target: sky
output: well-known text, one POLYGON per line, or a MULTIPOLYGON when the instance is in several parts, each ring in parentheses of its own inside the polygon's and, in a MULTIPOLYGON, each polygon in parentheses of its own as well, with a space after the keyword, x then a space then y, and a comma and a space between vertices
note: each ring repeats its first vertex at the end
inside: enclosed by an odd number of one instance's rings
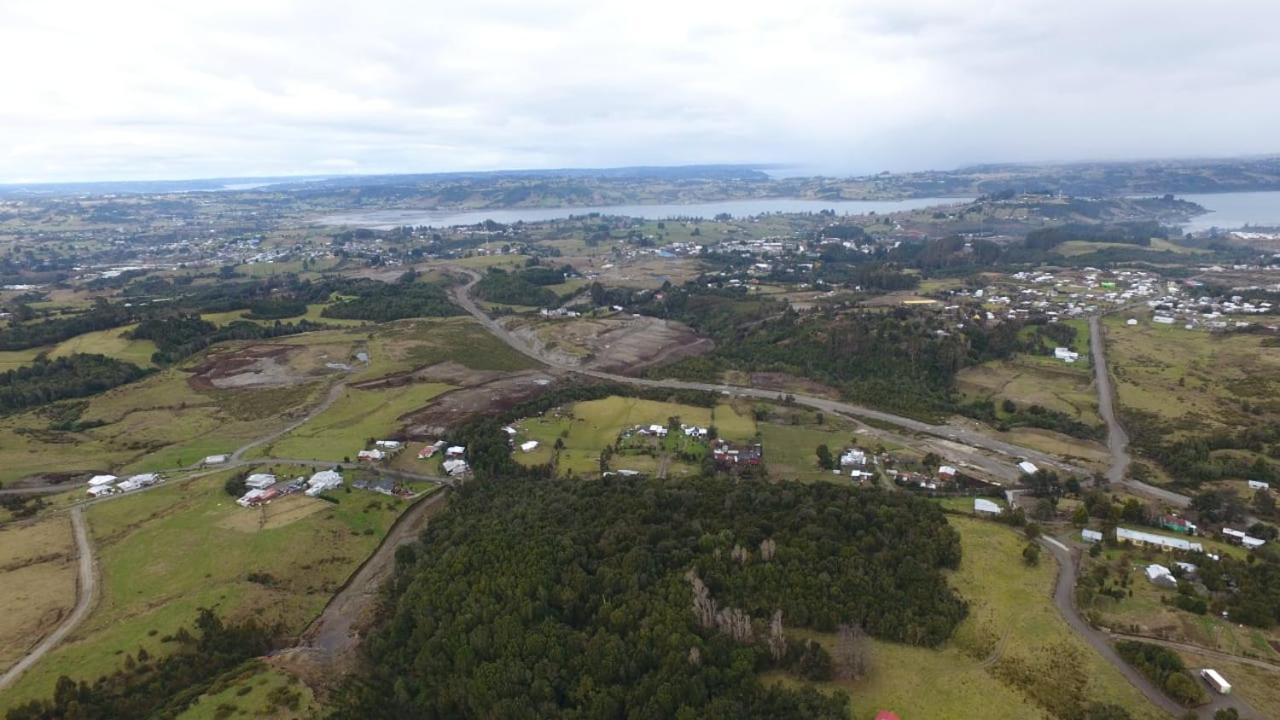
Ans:
POLYGON ((138 2, 131 0, 0 0, 0 182, 160 179, 715 163, 779 163, 831 175, 948 168, 979 162, 1026 162, 1280 154, 1280 3, 1273 0, 1018 0, 732 0, 437 0, 138 2))

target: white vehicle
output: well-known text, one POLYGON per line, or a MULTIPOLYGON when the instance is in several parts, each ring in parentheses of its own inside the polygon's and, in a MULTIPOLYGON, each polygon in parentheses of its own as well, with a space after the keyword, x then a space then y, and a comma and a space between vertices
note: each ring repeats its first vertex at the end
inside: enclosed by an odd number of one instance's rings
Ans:
POLYGON ((1201 677, 1215 689, 1219 694, 1226 695, 1231 693, 1231 685, 1214 669, 1205 668, 1201 670, 1201 677))

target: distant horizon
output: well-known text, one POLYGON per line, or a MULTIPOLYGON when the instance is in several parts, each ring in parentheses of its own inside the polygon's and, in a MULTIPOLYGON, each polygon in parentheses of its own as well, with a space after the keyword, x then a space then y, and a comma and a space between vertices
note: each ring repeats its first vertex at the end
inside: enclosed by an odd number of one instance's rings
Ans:
MULTIPOLYGON (((266 185, 345 179, 376 178, 430 178, 514 175, 590 174, 629 171, 662 171, 704 168, 750 170, 766 173, 773 180, 816 178, 846 180, 872 177, 887 172, 893 176, 933 172, 954 173, 980 168, 1006 167, 1013 168, 1043 168, 1100 165, 1121 165, 1151 163, 1229 162, 1280 158, 1280 152, 1225 156, 1186 156, 1026 161, 983 161, 948 167, 933 167, 897 171, 847 172, 827 171, 819 166, 796 162, 744 162, 534 167, 509 167, 489 169, 430 170, 395 172, 362 172, 255 174, 206 176, 55 180, 0 180, 0 188, 12 189, 142 185, 225 184, 248 183, 266 185), (793 169, 802 169, 810 172, 779 173, 793 169)), ((207 191, 233 191, 242 188, 195 188, 207 191)))

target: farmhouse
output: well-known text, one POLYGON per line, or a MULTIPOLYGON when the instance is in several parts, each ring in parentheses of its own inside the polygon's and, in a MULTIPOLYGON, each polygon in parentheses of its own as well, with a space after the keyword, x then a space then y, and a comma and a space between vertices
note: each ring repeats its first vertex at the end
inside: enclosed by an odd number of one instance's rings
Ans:
POLYGON ((1054 355, 1056 359, 1062 360, 1068 363, 1073 363, 1078 360, 1079 354, 1066 347, 1056 347, 1054 351, 1054 355))
POLYGON ((1022 461, 1018 463, 1019 470, 1028 475, 1033 475, 1038 471, 1038 467, 1029 461, 1022 461))
POLYGON ((1185 534, 1194 534, 1197 530, 1197 526, 1184 518, 1173 515, 1163 515, 1160 519, 1160 525, 1162 528, 1185 534))
POLYGON ((445 452, 446 458, 461 458, 465 456, 466 448, 463 446, 449 446, 445 452))
POLYGON ((958 472, 954 466, 943 465, 938 467, 937 475, 939 480, 947 482, 954 481, 958 472))
POLYGON ((865 465, 867 460, 865 452, 860 449, 854 448, 848 450, 841 454, 840 459, 840 464, 842 467, 853 466, 860 466, 865 465))
POLYGON ((539 447, 539 442, 535 440, 530 440, 521 444, 520 447, 521 451, 526 453, 531 452, 539 447))
POLYGON ((470 468, 464 459, 446 459, 442 465, 442 467, 447 474, 453 477, 459 476, 465 474, 470 468))
POLYGON ((155 484, 161 480, 160 474, 154 473, 145 473, 132 476, 127 480, 134 483, 141 487, 147 487, 155 484))
POLYGON ((1158 564, 1151 564, 1145 568, 1146 576, 1149 582, 1158 586, 1168 588, 1176 588, 1178 583, 1168 568, 1158 564))
POLYGON ((1258 481, 1252 480, 1247 480, 1248 487, 1253 490, 1269 490, 1269 483, 1265 482, 1258 481))
POLYGON ((1162 548, 1166 550, 1177 550, 1203 552, 1203 546, 1199 543, 1194 543, 1187 540, 1123 528, 1117 528, 1116 537, 1118 541, 1128 541, 1136 545, 1149 545, 1162 548))
POLYGON ((426 445, 420 450, 417 457, 421 460, 431 458, 445 446, 444 441, 437 441, 437 442, 426 445))
POLYGON ((1247 535, 1245 532, 1228 528, 1222 528, 1222 534, 1227 537, 1230 541, 1250 549, 1254 549, 1265 544, 1264 540, 1247 535))
POLYGON ((1103 534, 1099 531, 1084 529, 1081 534, 1082 540, 1085 542, 1094 543, 1103 541, 1103 534))
POLYGON ((92 497, 98 497, 111 494, 117 492, 116 488, 112 485, 108 484, 102 484, 89 487, 87 493, 92 497))
POLYGON ((725 466, 748 465, 758 465, 762 462, 763 450, 761 444, 755 444, 747 446, 737 446, 726 441, 720 440, 715 443, 712 448, 712 458, 718 465, 725 466))
POLYGON ((325 470, 314 473, 308 481, 309 488, 305 491, 306 496, 314 497, 328 490, 334 489, 341 486, 343 482, 342 475, 335 470, 325 470))
POLYGON ((394 453, 400 451, 405 446, 402 442, 394 440, 378 440, 374 442, 376 447, 388 453, 394 453))
POLYGON ((94 487, 113 484, 118 478, 113 475, 105 474, 103 475, 96 475, 90 478, 88 482, 90 487, 94 487))
POLYGON ((257 473, 249 476, 245 481, 246 487, 254 489, 264 489, 275 484, 276 480, 275 476, 271 474, 257 473))
POLYGON ((387 454, 381 450, 376 448, 374 449, 362 450, 357 453, 357 461, 374 462, 380 461, 386 458, 387 454))
POLYGON ((990 500, 982 498, 974 498, 974 512, 979 514, 992 515, 998 515, 1002 513, 1002 508, 996 503, 990 500))

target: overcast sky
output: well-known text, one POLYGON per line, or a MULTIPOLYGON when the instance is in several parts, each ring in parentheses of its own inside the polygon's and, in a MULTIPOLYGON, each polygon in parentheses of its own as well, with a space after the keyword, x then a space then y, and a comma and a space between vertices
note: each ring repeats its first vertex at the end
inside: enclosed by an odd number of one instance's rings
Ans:
POLYGON ((944 168, 975 162, 1241 155, 1280 153, 1280 3, 1275 0, 849 0, 841 3, 801 0, 628 0, 438 0, 135 2, 128 0, 0 0, 0 181, 138 179, 740 162, 783 163, 841 173, 944 168))

